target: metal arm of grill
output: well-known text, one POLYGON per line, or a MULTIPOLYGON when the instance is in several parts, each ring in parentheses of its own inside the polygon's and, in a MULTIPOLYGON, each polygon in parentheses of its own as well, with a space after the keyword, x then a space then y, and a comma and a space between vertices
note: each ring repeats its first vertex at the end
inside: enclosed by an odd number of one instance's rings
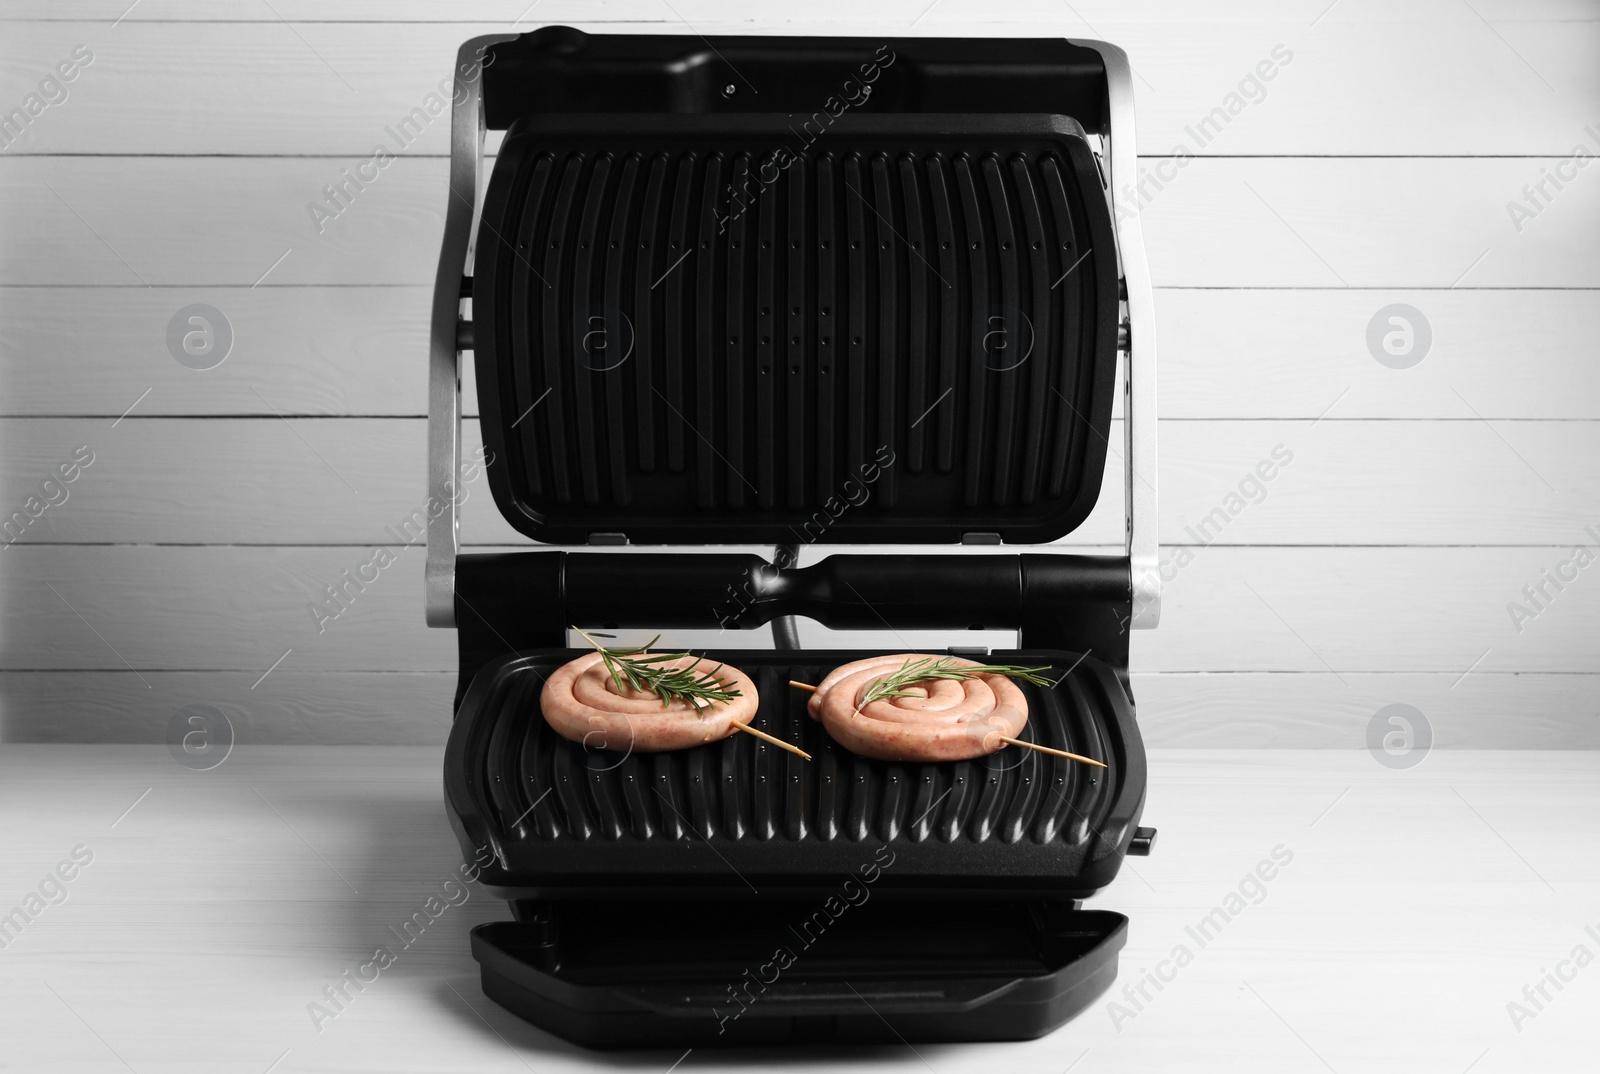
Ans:
POLYGON ((470 340, 458 339, 462 280, 469 270, 473 249, 484 134, 481 81, 486 49, 492 44, 515 39, 516 35, 496 34, 471 39, 460 48, 454 73, 449 194, 440 261, 435 284, 430 337, 427 486, 431 500, 439 501, 437 509, 430 503, 425 574, 425 613, 429 627, 455 626, 455 571, 459 549, 458 520, 460 441, 460 358, 463 342, 470 350, 470 340))
POLYGON ((1118 236, 1119 255, 1126 294, 1128 337, 1123 349, 1126 378, 1124 397, 1126 541, 1132 585, 1132 629, 1156 628, 1160 618, 1159 534, 1158 530, 1156 388, 1156 353, 1153 290, 1144 248, 1137 192, 1137 161, 1131 63, 1123 49, 1100 41, 1072 41, 1101 53, 1107 71, 1109 120, 1104 137, 1108 156, 1107 191, 1118 236))

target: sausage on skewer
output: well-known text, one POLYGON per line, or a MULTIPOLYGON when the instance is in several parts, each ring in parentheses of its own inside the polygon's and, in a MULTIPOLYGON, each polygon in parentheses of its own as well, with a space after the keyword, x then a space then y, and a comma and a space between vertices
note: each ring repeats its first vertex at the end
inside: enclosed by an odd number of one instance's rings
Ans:
MULTIPOLYGON (((909 661, 932 659, 924 654, 893 654, 855 661, 835 669, 823 679, 808 702, 808 714, 821 722, 836 741, 856 754, 882 760, 923 762, 965 760, 996 752, 1019 734, 1027 722, 1028 703, 1021 689, 1006 675, 978 675, 964 680, 928 679, 910 688, 917 696, 882 698, 858 704, 873 683, 904 668, 909 661)), ((956 667, 979 667, 978 662, 949 657, 956 667)))
POLYGON ((737 669, 688 655, 656 663, 657 668, 689 668, 715 677, 739 695, 728 700, 695 703, 678 696, 665 702, 653 692, 618 685, 605 666, 604 654, 597 651, 580 657, 555 670, 541 690, 540 705, 546 720, 561 736, 596 749, 641 752, 657 752, 688 748, 722 739, 742 729, 757 714, 758 698, 754 681, 737 669))

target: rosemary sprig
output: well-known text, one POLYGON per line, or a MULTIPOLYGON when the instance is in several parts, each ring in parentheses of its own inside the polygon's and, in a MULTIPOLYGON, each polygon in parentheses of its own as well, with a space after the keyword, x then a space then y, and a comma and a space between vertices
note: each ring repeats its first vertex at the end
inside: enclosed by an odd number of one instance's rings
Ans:
POLYGON ((896 671, 873 682, 861 696, 857 704, 858 711, 875 700, 919 696, 911 687, 919 683, 940 679, 962 681, 985 675, 998 675, 1015 678, 1042 687, 1053 687, 1057 681, 1045 677, 1042 673, 1050 670, 1048 666, 1030 667, 1015 665, 960 665, 951 657, 927 657, 920 659, 909 659, 896 671))
POLYGON ((742 695, 737 686, 716 678, 723 665, 719 663, 710 673, 699 673, 696 667, 683 668, 657 666, 691 655, 687 652, 667 653, 650 653, 650 648, 660 640, 659 634, 644 646, 608 648, 600 644, 595 635, 572 627, 600 653, 606 670, 619 690, 626 688, 654 693, 666 708, 675 698, 687 701, 693 708, 700 709, 714 702, 728 702, 742 695))

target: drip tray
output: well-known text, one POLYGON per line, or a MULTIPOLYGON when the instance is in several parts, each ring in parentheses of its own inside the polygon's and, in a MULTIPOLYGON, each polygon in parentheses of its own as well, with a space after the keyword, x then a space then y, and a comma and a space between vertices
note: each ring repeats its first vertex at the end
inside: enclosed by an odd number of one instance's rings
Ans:
POLYGON ((578 1043, 595 1048, 781 1043, 899 1044, 905 1041, 970 1041, 1030 1039, 1045 1034, 1086 1008, 1115 978, 1117 956, 1127 937, 1125 916, 1037 902, 1001 901, 901 903, 878 899, 867 881, 857 880, 822 900, 763 899, 757 903, 626 901, 519 904, 519 921, 481 925, 471 935, 485 994, 515 1014, 578 1043))

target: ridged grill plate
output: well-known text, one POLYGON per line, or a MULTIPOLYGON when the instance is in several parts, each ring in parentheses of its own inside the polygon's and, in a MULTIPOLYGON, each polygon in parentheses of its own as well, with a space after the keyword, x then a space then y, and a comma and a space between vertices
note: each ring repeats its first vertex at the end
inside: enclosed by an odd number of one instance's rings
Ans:
POLYGON ((1075 121, 1057 116, 847 115, 833 122, 802 116, 538 116, 514 122, 496 162, 477 239, 473 310, 484 440, 498 462, 488 469, 501 512, 526 535, 550 542, 583 542, 591 533, 621 533, 637 543, 701 541, 956 541, 966 532, 997 532, 1010 541, 1050 541, 1078 526, 1094 506, 1104 468, 1116 361, 1117 255, 1109 211, 1089 144, 1075 121))
POLYGON ((645 755, 590 749, 557 736, 537 706, 544 677, 576 650, 514 655, 482 671, 468 692, 453 728, 446 758, 446 785, 459 823, 474 845, 494 847, 500 859, 486 882, 503 887, 552 891, 628 882, 661 888, 806 887, 870 861, 877 846, 893 850, 896 865, 885 871, 885 886, 1057 892, 1100 887, 1113 876, 1143 803, 1146 764, 1129 700, 1117 676, 1093 657, 1043 652, 995 653, 995 661, 1048 665, 1060 680, 1053 690, 1024 685, 1031 713, 1023 738, 1107 761, 1103 770, 1015 747, 974 761, 926 764, 873 761, 844 751, 805 710, 806 694, 787 686, 790 679, 811 683, 861 652, 712 652, 708 659, 736 664, 756 681, 762 702, 754 725, 812 753, 810 762, 742 734, 695 749, 645 755))

